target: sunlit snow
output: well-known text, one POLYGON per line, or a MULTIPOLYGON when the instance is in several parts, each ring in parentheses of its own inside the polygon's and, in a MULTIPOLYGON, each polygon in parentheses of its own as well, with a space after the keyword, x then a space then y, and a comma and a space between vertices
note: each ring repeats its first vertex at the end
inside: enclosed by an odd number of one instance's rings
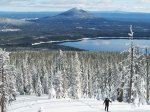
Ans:
MULTIPOLYGON (((8 112, 44 112, 105 112, 104 109, 103 101, 101 101, 94 99, 82 99, 78 100, 64 99, 48 99, 48 96, 37 97, 35 96, 21 96, 16 99, 18 100, 9 105, 8 112)), ((139 106, 131 104, 133 105, 131 105, 126 103, 112 102, 110 105, 110 112, 150 112, 150 106, 146 105, 141 105, 139 106)))

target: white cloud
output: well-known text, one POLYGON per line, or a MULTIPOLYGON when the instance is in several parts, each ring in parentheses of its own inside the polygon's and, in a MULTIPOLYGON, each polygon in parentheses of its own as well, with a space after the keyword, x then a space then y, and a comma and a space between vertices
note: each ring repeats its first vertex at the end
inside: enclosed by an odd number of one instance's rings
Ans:
POLYGON ((133 11, 144 12, 150 12, 150 7, 149 9, 150 1, 150 0, 0 0, 0 6, 1 4, 0 10, 14 10, 31 11, 45 11, 62 10, 66 10, 75 7, 79 7, 83 8, 87 10, 108 11, 112 11, 116 10, 125 11, 130 11, 135 12, 133 11))
MULTIPOLYGON (((150 0, 140 0, 141 3, 147 3, 145 4, 149 3, 150 3, 150 0)), ((150 5, 150 4, 149 4, 149 5, 150 5)))

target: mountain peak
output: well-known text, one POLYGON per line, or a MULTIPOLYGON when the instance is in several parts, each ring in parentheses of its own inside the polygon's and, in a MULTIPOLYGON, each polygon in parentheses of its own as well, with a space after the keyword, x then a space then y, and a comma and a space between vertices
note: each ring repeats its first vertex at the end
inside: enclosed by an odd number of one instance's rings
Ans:
POLYGON ((59 16, 67 18, 91 18, 96 17, 94 15, 80 8, 75 8, 77 7, 73 8, 65 12, 58 15, 59 16))
POLYGON ((78 7, 73 7, 75 8, 70 9, 70 11, 81 11, 82 9, 78 7))

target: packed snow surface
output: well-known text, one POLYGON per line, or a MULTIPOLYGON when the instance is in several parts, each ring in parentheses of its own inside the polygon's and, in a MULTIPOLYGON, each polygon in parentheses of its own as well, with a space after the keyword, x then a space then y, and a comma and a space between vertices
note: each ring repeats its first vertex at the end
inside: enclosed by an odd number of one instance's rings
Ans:
MULTIPOLYGON (((103 101, 99 101, 95 99, 82 99, 78 100, 64 99, 59 100, 55 99, 48 99, 48 96, 37 97, 35 96, 19 96, 16 101, 9 104, 8 108, 8 112, 105 112, 104 109, 103 101)), ((141 106, 132 105, 125 103, 113 102, 110 104, 110 108, 109 112, 150 112, 150 106, 148 105, 139 105, 141 106)))

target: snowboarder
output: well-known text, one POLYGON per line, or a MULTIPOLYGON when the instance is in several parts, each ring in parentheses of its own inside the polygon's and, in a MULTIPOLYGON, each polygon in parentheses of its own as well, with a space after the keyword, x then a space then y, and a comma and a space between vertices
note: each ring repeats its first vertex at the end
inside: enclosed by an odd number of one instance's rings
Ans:
POLYGON ((105 111, 108 111, 109 109, 109 102, 112 102, 107 98, 105 99, 103 104, 105 104, 105 111))

